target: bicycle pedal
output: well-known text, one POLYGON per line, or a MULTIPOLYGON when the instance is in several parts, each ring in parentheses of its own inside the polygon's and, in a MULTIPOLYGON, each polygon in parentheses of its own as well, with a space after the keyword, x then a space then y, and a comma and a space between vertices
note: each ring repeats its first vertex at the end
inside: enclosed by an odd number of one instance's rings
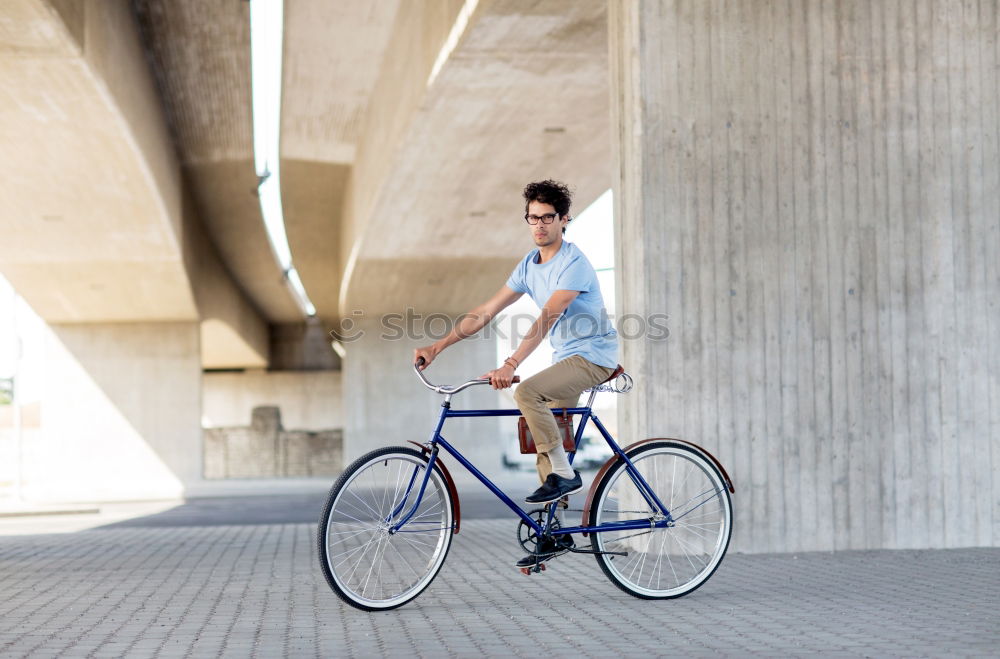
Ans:
POLYGON ((544 563, 540 563, 535 566, 529 567, 522 567, 518 570, 523 574, 527 576, 532 573, 536 573, 547 570, 544 563))

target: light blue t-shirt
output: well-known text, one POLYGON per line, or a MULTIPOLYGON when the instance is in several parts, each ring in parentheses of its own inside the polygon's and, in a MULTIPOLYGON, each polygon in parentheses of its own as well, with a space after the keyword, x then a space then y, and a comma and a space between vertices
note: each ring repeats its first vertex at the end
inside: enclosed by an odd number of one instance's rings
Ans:
POLYGON ((550 330, 549 340, 554 350, 553 364, 574 355, 579 355, 596 364, 610 368, 616 367, 618 360, 618 345, 617 334, 606 312, 596 273, 586 256, 573 244, 564 240, 555 257, 543 264, 536 263, 539 253, 537 248, 528 253, 514 269, 506 285, 516 292, 528 294, 541 309, 556 290, 571 290, 580 291, 550 330))

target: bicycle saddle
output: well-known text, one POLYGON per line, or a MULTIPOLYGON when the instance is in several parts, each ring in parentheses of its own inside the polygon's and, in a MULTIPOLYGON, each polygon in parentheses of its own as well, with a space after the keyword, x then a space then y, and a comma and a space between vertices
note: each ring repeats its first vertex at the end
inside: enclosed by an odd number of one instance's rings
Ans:
POLYGON ((598 384, 603 384, 608 382, 616 378, 624 372, 624 367, 618 363, 617 367, 611 375, 605 380, 598 384))

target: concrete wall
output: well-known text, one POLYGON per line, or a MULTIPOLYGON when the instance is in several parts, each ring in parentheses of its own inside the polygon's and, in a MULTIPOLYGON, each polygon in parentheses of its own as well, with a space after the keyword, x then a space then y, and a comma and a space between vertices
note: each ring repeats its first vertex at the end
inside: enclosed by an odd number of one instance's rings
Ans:
POLYGON ((283 427, 293 430, 317 430, 344 427, 345 423, 341 373, 336 371, 282 372, 249 371, 241 373, 205 373, 203 377, 203 396, 202 423, 205 428, 245 426, 249 424, 253 408, 261 406, 275 406, 280 408, 283 427))
POLYGON ((40 404, 36 401, 20 406, 20 439, 18 433, 15 405, 11 404, 0 406, 0 504, 14 499, 18 494, 19 480, 22 476, 21 457, 19 453, 19 438, 22 445, 36 441, 40 433, 40 404))
MULTIPOLYGON (((433 322, 428 327, 433 336, 416 339, 384 339, 379 319, 366 318, 355 327, 354 333, 358 338, 345 344, 347 352, 343 362, 343 397, 345 409, 344 465, 365 453, 381 446, 407 445, 407 439, 422 443, 429 439, 438 415, 443 397, 427 390, 412 371, 412 353, 414 348, 430 344, 442 335, 444 323, 433 322)), ((480 468, 495 475, 500 471, 503 438, 516 431, 516 418, 499 419, 495 418, 451 419, 445 423, 442 435, 480 468)), ((425 373, 433 384, 457 384, 476 377, 497 366, 495 339, 469 338, 454 345, 439 356, 425 373)), ((477 385, 456 395, 453 400, 453 409, 467 409, 509 407, 500 402, 499 395, 487 386, 477 385)), ((454 459, 446 459, 456 479, 464 477, 454 459)))
POLYGON ((201 479, 201 430, 199 422, 201 383, 197 323, 139 323, 68 325, 51 325, 46 332, 40 428, 24 435, 25 498, 34 501, 107 500, 167 498, 181 495, 183 484, 201 479))
POLYGON ((284 429, 279 408, 275 406, 254 407, 250 424, 233 427, 205 429, 204 434, 204 478, 209 479, 312 477, 318 476, 337 477, 343 469, 342 451, 343 445, 343 432, 341 428, 316 431, 295 430, 289 431, 284 429))
POLYGON ((672 334, 667 343, 626 342, 623 362, 635 376, 636 391, 622 399, 621 426, 633 437, 673 435, 702 443, 718 454, 736 481, 734 551, 776 551, 1000 545, 1000 167, 998 2, 801 0, 759 2, 609 1, 613 118, 616 134, 619 313, 668 312, 672 334))

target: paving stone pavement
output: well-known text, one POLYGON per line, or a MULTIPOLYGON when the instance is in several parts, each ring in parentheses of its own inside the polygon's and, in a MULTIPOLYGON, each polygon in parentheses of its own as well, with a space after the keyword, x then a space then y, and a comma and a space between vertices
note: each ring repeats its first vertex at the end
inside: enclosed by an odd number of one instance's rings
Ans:
POLYGON ((693 656, 999 656, 1000 648, 1000 549, 858 552, 728 556, 714 577, 696 593, 673 601, 643 601, 627 595, 608 582, 592 557, 571 555, 554 560, 546 572, 526 578, 510 566, 519 555, 511 520, 470 520, 464 523, 440 576, 418 600, 391 612, 365 613, 344 605, 329 589, 318 568, 312 524, 264 524, 231 526, 109 527, 58 535, 0 536, 0 657, 163 657, 516 656, 520 657, 693 656))

